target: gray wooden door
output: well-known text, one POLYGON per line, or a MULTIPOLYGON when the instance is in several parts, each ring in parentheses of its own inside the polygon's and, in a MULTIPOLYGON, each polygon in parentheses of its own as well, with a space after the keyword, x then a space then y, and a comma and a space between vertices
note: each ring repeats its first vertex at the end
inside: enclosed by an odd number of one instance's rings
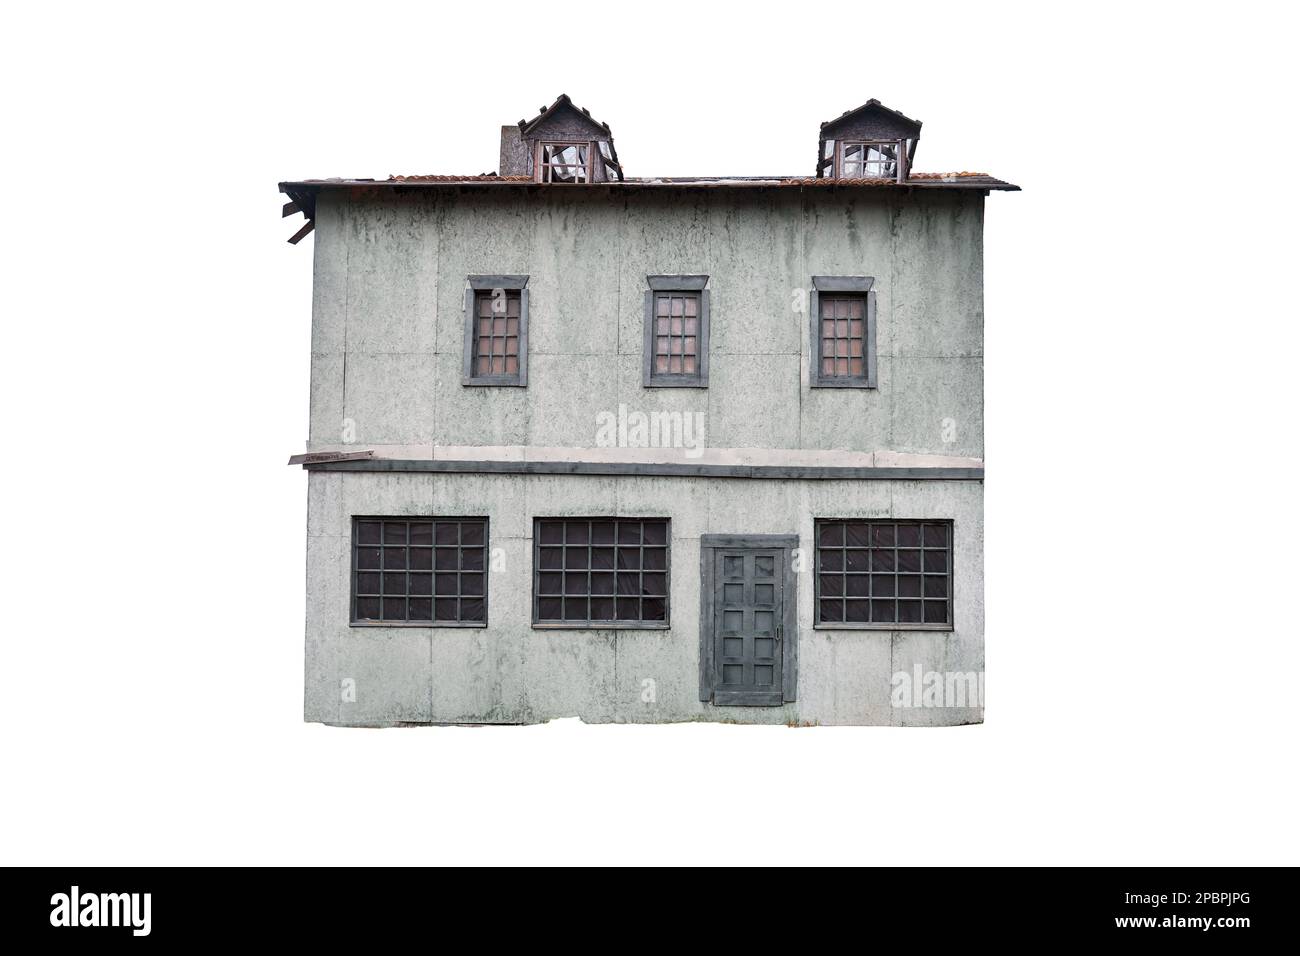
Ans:
POLYGON ((783 702, 783 663, 782 644, 784 637, 783 551, 779 549, 720 548, 714 554, 713 607, 713 702, 718 705, 775 706, 783 702))

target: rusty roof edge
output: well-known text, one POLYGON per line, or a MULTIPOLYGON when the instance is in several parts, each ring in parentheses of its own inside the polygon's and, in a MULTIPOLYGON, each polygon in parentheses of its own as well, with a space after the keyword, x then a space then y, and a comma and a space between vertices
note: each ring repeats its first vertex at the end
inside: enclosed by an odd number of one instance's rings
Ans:
POLYGON ((643 177, 626 179, 620 182, 599 182, 580 185, 537 183, 529 176, 414 176, 392 177, 386 180, 336 178, 312 180, 287 181, 279 183, 280 192, 288 194, 305 190, 317 191, 322 188, 426 188, 472 186, 521 186, 554 189, 625 188, 672 188, 777 187, 810 186, 820 188, 842 187, 903 188, 973 188, 1006 191, 1021 191, 1019 186, 986 174, 963 172, 959 173, 915 173, 902 183, 892 179, 839 179, 827 177, 784 176, 643 177))

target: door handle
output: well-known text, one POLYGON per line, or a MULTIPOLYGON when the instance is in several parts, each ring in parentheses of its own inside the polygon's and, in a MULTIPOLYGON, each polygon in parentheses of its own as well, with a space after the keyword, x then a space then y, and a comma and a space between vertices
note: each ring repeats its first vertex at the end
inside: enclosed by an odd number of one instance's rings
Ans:
POLYGON ((776 629, 775 636, 775 641, 779 644, 782 640, 782 635, 783 629, 781 625, 778 625, 776 629))

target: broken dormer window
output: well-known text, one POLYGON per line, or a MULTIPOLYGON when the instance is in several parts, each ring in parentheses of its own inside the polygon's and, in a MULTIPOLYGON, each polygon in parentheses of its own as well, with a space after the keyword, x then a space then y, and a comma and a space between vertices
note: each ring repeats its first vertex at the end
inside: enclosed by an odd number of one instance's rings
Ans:
POLYGON ((842 149, 841 169, 840 178, 897 178, 898 143, 844 143, 842 149))
POLYGON ((591 179, 589 163, 589 146, 585 143, 552 143, 544 142, 538 144, 539 180, 545 183, 586 183, 591 179))

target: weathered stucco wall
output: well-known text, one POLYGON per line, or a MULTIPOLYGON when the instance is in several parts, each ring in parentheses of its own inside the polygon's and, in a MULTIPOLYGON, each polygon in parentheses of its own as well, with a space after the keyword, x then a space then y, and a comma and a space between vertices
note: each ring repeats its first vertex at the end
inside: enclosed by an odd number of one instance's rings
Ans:
POLYGON ((594 446, 599 412, 618 410, 703 412, 708 447, 881 450, 982 457, 982 196, 976 193, 814 188, 613 191, 540 189, 525 186, 379 197, 323 191, 317 209, 310 448, 338 445, 345 418, 354 423, 357 444, 594 446), (808 316, 806 291, 814 274, 872 274, 878 296, 878 390, 808 389, 808 316), (645 275, 707 272, 713 308, 709 389, 643 389, 641 357, 645 275), (531 304, 529 387, 525 388, 462 388, 463 306, 467 274, 528 273, 531 304))
MULTIPOLYGON (((400 457, 431 457, 431 446, 596 447, 601 413, 702 412, 708 448, 915 453, 982 459, 982 195, 956 192, 906 193, 895 189, 560 190, 523 186, 378 196, 325 190, 317 207, 310 449, 407 445, 400 457), (808 292, 813 274, 875 276, 879 389, 809 389, 808 292), (646 389, 642 383, 643 305, 647 274, 708 273, 712 319, 708 389, 646 389), (468 274, 528 274, 531 309, 528 388, 462 386, 464 291, 468 274)), ((891 708, 891 676, 902 671, 983 671, 982 483, 970 481, 824 480, 349 473, 310 472, 306 717, 327 723, 526 722, 576 715, 590 721, 724 721, 847 724, 963 723, 981 720, 982 708, 891 708), (715 707, 698 701, 701 533, 798 533, 802 547, 811 548, 814 518, 890 517, 954 519, 954 631, 813 630, 812 571, 798 573, 798 701, 778 707, 715 707), (537 516, 664 516, 672 519, 671 630, 534 630, 531 626, 532 519, 537 516), (352 515, 487 516, 493 558, 486 629, 349 627, 350 520, 352 515), (340 681, 355 681, 355 701, 342 700, 340 681), (654 680, 654 702, 642 700, 646 679, 654 680)))
POLYGON ((871 724, 959 724, 982 720, 981 707, 893 707, 891 677, 898 672, 983 672, 982 483, 935 481, 780 481, 733 479, 449 475, 312 472, 309 476, 306 720, 351 725, 380 725, 404 722, 526 723, 576 715, 590 722, 730 721, 752 723, 871 724), (811 548, 814 517, 953 518, 954 631, 814 630, 812 570, 797 573, 798 700, 779 707, 718 707, 698 701, 701 533, 799 533, 801 548, 811 548), (670 630, 533 630, 530 621, 533 517, 639 515, 672 517, 670 630), (375 515, 490 515, 489 626, 481 629, 349 627, 350 516, 375 515), (355 701, 344 702, 340 682, 355 681, 355 701), (646 679, 654 681, 654 701, 643 700, 646 679))

